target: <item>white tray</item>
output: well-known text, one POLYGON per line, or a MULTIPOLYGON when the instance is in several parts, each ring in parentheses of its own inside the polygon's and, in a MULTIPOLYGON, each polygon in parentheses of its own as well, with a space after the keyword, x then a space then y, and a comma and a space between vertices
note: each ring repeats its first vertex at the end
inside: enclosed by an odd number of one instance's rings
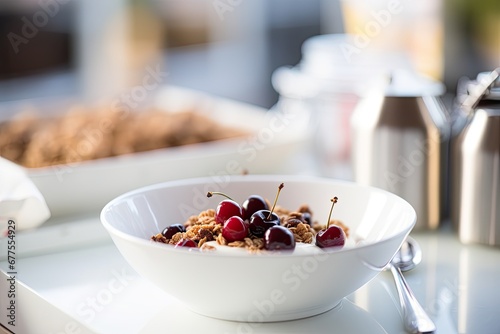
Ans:
MULTIPOLYGON (((355 295, 344 301, 340 307, 318 316, 296 321, 261 324, 224 321, 210 318, 193 313, 177 301, 136 274, 119 253, 96 218, 61 223, 17 235, 17 243, 21 250, 16 261, 17 278, 16 297, 16 327, 5 326, 17 333, 102 333, 106 334, 153 333, 358 333, 386 333, 376 318, 353 302, 355 295)), ((8 263, 0 257, 0 288, 5 292, 8 263)), ((377 284, 371 283, 381 295, 380 302, 389 303, 388 310, 396 311, 397 307, 384 289, 377 289, 377 284)), ((0 298, 0 308, 5 311, 7 298, 0 298)), ((9 322, 2 310, 0 320, 4 326, 9 322)), ((4 248, 4 239, 0 239, 0 248, 4 248)))
MULTIPOLYGON (((101 333, 105 334, 168 333, 368 333, 404 334, 396 290, 389 271, 382 273, 343 301, 342 306, 321 315, 296 321, 262 324, 250 324, 217 320, 195 314, 171 297, 137 275, 118 252, 96 216, 92 215, 88 218, 63 220, 47 224, 36 230, 19 232, 16 236, 16 327, 10 329, 17 334, 101 333)), ((500 260, 498 248, 462 245, 451 231, 445 230, 434 233, 425 233, 413 235, 420 243, 424 254, 422 264, 405 275, 417 298, 430 313, 438 328, 437 333, 497 333, 500 323, 497 316, 500 293, 495 287, 500 276, 500 267, 490 265, 500 260)), ((6 280, 8 269, 6 254, 7 238, 0 238, 0 324, 7 326, 8 322, 6 310, 9 300, 6 296, 9 287, 6 280)))
POLYGON ((27 169, 28 174, 45 197, 53 217, 57 217, 91 211, 97 212, 111 199, 127 191, 146 185, 182 178, 205 176, 212 176, 216 180, 230 174, 240 173, 244 170, 254 174, 286 173, 296 162, 288 159, 305 148, 310 137, 308 114, 304 112, 282 114, 256 106, 216 97, 199 92, 177 87, 167 86, 157 91, 152 99, 152 104, 170 111, 181 110, 188 106, 226 125, 237 127, 250 132, 252 136, 245 138, 238 138, 157 150, 66 165, 27 169))

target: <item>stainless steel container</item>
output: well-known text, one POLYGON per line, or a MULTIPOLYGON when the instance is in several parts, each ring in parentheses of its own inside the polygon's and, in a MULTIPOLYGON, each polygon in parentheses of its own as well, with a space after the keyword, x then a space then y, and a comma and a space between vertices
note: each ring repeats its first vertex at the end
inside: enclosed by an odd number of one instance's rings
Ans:
POLYGON ((500 246, 500 68, 492 72, 480 74, 476 80, 470 82, 467 86, 467 95, 461 97, 463 100, 459 110, 460 116, 456 121, 455 127, 457 134, 452 143, 452 175, 451 192, 452 196, 451 215, 454 225, 458 230, 460 240, 465 243, 478 243, 496 246, 500 246))
POLYGON ((449 124, 446 111, 439 97, 444 90, 441 84, 410 77, 400 81, 396 75, 385 91, 377 92, 362 100, 354 112, 351 123, 351 130, 353 135, 352 158, 355 181, 388 190, 407 200, 416 210, 418 219, 415 229, 436 229, 442 219, 446 202, 446 174, 449 139, 449 124))

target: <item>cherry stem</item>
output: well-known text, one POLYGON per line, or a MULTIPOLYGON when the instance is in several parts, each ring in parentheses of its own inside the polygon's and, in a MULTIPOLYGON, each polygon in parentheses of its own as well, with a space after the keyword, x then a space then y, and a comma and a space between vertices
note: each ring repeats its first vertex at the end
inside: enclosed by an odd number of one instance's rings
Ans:
POLYGON ((337 203, 338 199, 339 198, 335 197, 331 199, 332 205, 329 213, 328 220, 326 225, 326 229, 330 228, 329 227, 331 216, 335 203, 337 203))
POLYGON ((276 205, 278 198, 279 195, 281 190, 284 186, 284 183, 281 183, 278 188, 278 192, 277 193, 271 210, 269 214, 266 219, 269 220, 270 220, 276 205))
POLYGON ((209 198, 213 196, 214 195, 220 195, 225 197, 230 200, 231 200, 235 201, 232 198, 225 194, 221 192, 210 192, 210 190, 207 194, 208 199, 209 198))

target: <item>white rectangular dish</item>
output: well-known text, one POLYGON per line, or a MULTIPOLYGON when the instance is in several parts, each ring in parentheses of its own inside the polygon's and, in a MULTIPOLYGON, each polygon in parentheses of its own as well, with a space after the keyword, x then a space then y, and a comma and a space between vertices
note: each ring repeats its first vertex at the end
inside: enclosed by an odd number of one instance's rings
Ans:
POLYGON ((44 196, 51 211, 53 217, 72 215, 91 212, 97 212, 111 199, 124 192, 143 186, 176 179, 192 177, 207 176, 213 177, 215 182, 228 175, 246 172, 254 174, 290 173, 293 162, 288 160, 304 149, 310 137, 308 129, 308 117, 306 113, 269 110, 256 106, 217 97, 183 88, 167 86, 160 89, 153 96, 152 105, 170 111, 191 109, 210 117, 224 125, 233 126, 248 132, 249 136, 181 146, 75 163, 38 168, 26 168, 27 173, 44 196))

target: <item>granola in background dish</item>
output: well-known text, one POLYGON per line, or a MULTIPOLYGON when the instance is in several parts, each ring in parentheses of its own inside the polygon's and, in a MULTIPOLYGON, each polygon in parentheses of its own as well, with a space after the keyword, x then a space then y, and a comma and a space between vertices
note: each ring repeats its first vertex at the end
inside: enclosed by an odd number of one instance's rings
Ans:
POLYGON ((0 124, 0 156, 25 167, 33 168, 72 163, 158 149, 231 138, 246 135, 244 131, 222 125, 214 120, 193 110, 172 113, 167 111, 152 108, 141 111, 125 112, 110 108, 92 108, 75 107, 60 116, 49 118, 41 117, 32 112, 21 114, 14 118, 0 124))

